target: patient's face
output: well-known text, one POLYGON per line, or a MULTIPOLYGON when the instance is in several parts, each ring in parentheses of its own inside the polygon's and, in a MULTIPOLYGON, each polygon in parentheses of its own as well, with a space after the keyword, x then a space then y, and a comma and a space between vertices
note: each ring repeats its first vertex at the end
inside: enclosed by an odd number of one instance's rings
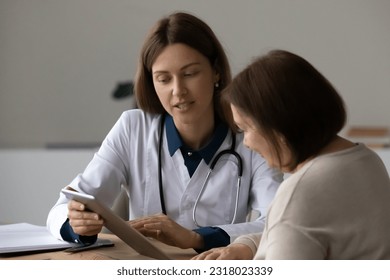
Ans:
MULTIPOLYGON (((231 105, 234 120, 236 124, 239 128, 244 134, 244 140, 243 142, 246 147, 256 152, 262 156, 267 162, 270 167, 277 168, 281 169, 277 155, 273 151, 272 147, 267 140, 265 136, 261 131, 255 124, 251 118, 245 115, 233 105, 231 105)), ((282 144, 282 163, 286 162, 289 157, 289 150, 283 148, 282 144)))

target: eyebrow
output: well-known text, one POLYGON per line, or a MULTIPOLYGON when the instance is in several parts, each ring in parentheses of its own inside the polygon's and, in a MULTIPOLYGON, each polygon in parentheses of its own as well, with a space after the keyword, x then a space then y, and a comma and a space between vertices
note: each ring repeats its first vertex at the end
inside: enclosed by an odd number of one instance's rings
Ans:
MULTIPOLYGON (((200 65, 202 63, 198 62, 193 62, 188 64, 187 64, 180 68, 181 71, 189 67, 196 65, 200 65)), ((156 75, 154 74, 168 73, 169 71, 162 70, 159 70, 155 71, 151 74, 156 75)))

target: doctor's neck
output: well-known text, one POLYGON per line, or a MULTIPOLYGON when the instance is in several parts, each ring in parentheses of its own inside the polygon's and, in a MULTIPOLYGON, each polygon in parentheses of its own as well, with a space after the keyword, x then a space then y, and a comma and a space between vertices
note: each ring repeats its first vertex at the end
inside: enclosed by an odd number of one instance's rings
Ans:
POLYGON ((213 136, 214 132, 215 122, 214 118, 212 118, 205 122, 205 121, 189 123, 183 124, 185 123, 175 123, 177 129, 184 143, 189 147, 194 150, 198 150, 207 145, 211 140, 213 136))

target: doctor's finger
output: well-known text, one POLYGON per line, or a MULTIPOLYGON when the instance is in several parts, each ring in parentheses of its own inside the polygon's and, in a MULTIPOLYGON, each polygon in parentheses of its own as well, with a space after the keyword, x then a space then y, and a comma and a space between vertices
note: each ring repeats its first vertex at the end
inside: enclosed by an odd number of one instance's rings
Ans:
POLYGON ((148 217, 146 217, 129 221, 128 222, 133 228, 138 229, 145 227, 145 225, 151 225, 161 223, 165 221, 166 221, 166 219, 152 216, 148 217))
POLYGON ((163 223, 158 221, 156 222, 152 222, 146 223, 144 224, 144 228, 147 230, 161 230, 162 232, 163 228, 163 223))
POLYGON ((159 239, 163 237, 162 231, 157 229, 143 229, 138 231, 140 232, 140 233, 147 237, 151 237, 157 239, 159 239))
POLYGON ((84 211, 86 208, 84 204, 74 200, 70 200, 68 203, 68 210, 71 210, 84 211))
POLYGON ((78 219, 70 218, 69 220, 69 224, 73 227, 99 227, 103 226, 104 223, 102 219, 96 219, 98 220, 92 219, 78 219))
POLYGON ((151 223, 155 223, 160 222, 167 221, 171 220, 165 215, 161 214, 157 214, 155 215, 149 216, 133 220, 134 222, 138 222, 146 224, 151 223))
POLYGON ((144 228, 145 221, 143 220, 134 220, 126 222, 135 229, 140 231, 140 230, 144 228))
POLYGON ((96 213, 87 211, 79 211, 69 210, 68 213, 68 218, 71 219, 88 220, 92 220, 96 221, 101 220, 101 216, 96 213))

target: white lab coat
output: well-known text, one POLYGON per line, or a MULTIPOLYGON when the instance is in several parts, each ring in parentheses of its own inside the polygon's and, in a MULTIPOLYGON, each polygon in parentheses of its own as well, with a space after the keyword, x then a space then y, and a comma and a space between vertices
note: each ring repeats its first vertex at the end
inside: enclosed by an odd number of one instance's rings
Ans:
MULTIPOLYGON (((121 185, 125 186, 130 198, 129 207, 130 219, 147 216, 162 212, 160 201, 158 177, 158 147, 159 139, 160 115, 145 114, 142 110, 135 109, 124 112, 105 139, 100 148, 86 168, 83 173, 79 174, 69 185, 76 190, 93 195, 100 201, 111 207, 115 199, 121 191, 121 185)), ((228 233, 232 241, 239 235, 262 231, 264 227, 264 219, 269 205, 283 177, 281 173, 268 167, 264 159, 257 154, 244 147, 242 141, 244 135, 236 135, 236 152, 242 157, 243 165, 243 174, 241 184, 236 222, 241 224, 230 224, 235 209, 237 177, 238 167, 236 158, 231 155, 225 155, 217 163, 207 183, 196 209, 196 220, 202 226, 218 226, 228 233), (247 215, 252 209, 262 213, 256 221, 246 222, 247 215)), ((179 148, 171 158, 169 154, 166 137, 164 129, 162 156, 162 175, 166 208, 168 216, 179 224, 189 229, 197 228, 192 217, 195 202, 205 179, 209 168, 207 164, 202 160, 191 178, 179 148)), ((49 230, 57 237, 61 238, 59 231, 67 216, 67 200, 61 193, 59 199, 48 215, 47 224, 49 230)), ((231 144, 231 133, 228 134, 218 151, 229 149, 231 144)))

